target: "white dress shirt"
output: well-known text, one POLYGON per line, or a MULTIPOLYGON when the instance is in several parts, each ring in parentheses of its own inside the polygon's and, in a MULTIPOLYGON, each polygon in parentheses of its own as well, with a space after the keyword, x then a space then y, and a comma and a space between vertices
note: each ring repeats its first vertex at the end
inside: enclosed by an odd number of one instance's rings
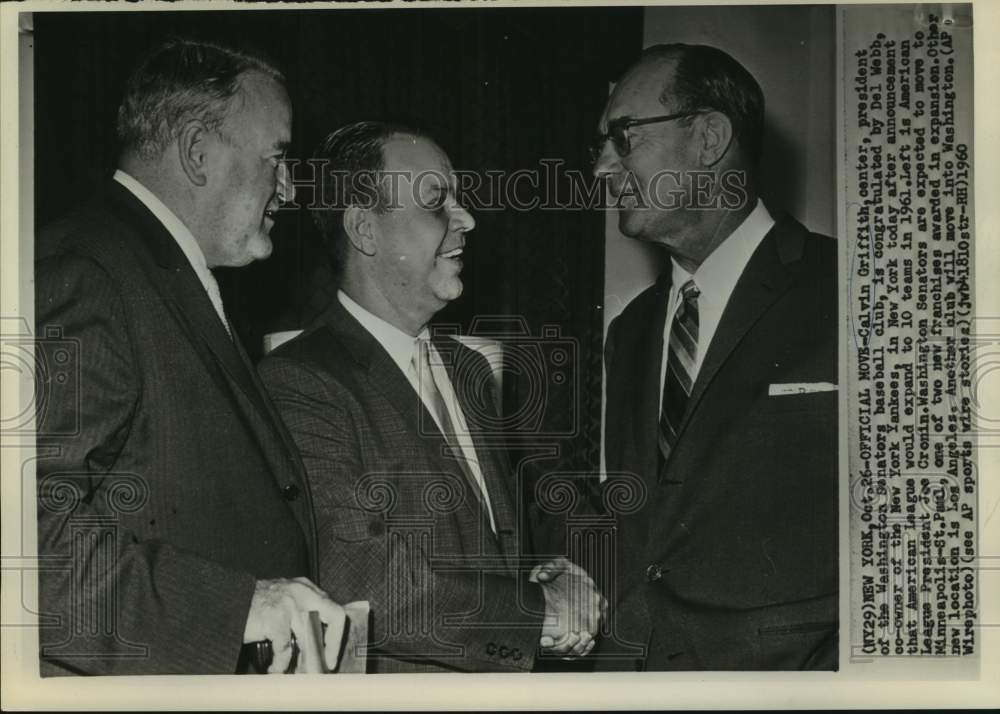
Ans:
MULTIPOLYGON (((365 309, 342 291, 338 290, 337 296, 340 303, 376 340, 388 353, 393 361, 404 374, 442 432, 443 428, 439 421, 436 408, 420 390, 419 376, 414 368, 414 357, 423 342, 429 342, 429 332, 426 328, 416 337, 411 336, 365 309)), ((434 380, 456 431, 455 436, 469 471, 473 477, 480 492, 482 502, 486 508, 492 530, 496 533, 496 526, 490 499, 467 424, 440 356, 432 343, 429 343, 429 360, 434 380)))
POLYGON ((150 191, 131 175, 119 169, 115 173, 113 178, 128 190, 141 202, 146 206, 163 225, 183 252, 209 297, 228 334, 232 337, 231 330, 224 310, 218 285, 208 266, 203 252, 190 230, 177 216, 150 191))
POLYGON ((695 381, 703 363, 705 355, 717 329, 724 310, 740 277, 754 252, 775 222, 760 199, 753 210, 727 239, 714 250, 692 276, 672 259, 672 280, 666 319, 663 329, 663 349, 660 377, 660 407, 662 411, 662 395, 669 351, 668 346, 672 322, 682 300, 681 289, 688 280, 693 279, 700 291, 698 299, 698 331, 697 352, 691 377, 695 381))

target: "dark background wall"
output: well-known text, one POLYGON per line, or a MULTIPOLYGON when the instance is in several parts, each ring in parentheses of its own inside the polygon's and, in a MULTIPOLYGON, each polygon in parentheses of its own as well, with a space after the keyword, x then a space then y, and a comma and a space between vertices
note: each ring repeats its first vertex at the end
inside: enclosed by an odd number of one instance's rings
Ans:
MULTIPOLYGON (((57 217, 113 173, 117 155, 113 129, 115 112, 129 71, 138 55, 168 33, 191 33, 254 44, 272 56, 287 72, 294 113, 292 157, 308 157, 323 136, 345 123, 366 118, 411 117, 433 130, 458 168, 479 171, 537 169, 542 158, 564 159, 566 168, 589 171, 585 148, 595 129, 609 85, 632 60, 642 44, 642 8, 456 9, 83 13, 36 13, 34 19, 36 226, 57 217)), ((604 219, 594 210, 475 212, 478 226, 467 248, 464 297, 438 315, 438 322, 456 323, 467 330, 478 315, 520 316, 534 337, 550 324, 572 345, 574 380, 539 384, 514 366, 504 379, 506 410, 518 414, 535 401, 541 418, 525 428, 539 432, 533 447, 554 447, 554 457, 531 461, 528 471, 594 469, 598 468, 604 262, 604 219)), ((329 303, 335 294, 314 227, 304 211, 282 214, 272 234, 276 248, 270 260, 240 270, 218 271, 228 313, 251 353, 259 354, 264 333, 304 326, 329 303)))

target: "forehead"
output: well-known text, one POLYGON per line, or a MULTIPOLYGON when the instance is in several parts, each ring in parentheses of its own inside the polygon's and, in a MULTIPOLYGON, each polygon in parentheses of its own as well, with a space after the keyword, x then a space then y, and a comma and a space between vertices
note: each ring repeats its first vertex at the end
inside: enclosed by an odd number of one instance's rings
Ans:
MULTIPOLYGON (((386 171, 407 174, 412 176, 427 172, 434 174, 441 174, 446 181, 451 171, 451 164, 445 153, 431 140, 421 137, 402 134, 398 134, 387 140, 383 147, 384 167, 386 171)), ((430 178, 426 181, 431 182, 430 178)))
POLYGON ((660 98, 673 73, 674 60, 656 60, 643 63, 632 68, 615 87, 607 104, 602 120, 602 124, 623 117, 636 118, 663 114, 665 110, 660 98))

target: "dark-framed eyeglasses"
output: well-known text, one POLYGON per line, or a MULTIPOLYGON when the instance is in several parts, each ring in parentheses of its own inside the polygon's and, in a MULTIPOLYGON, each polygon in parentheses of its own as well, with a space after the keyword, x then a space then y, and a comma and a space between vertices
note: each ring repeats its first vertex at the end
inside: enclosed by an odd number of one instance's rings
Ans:
POLYGON ((599 159, 607 141, 611 140, 615 150, 619 157, 623 158, 629 154, 631 149, 631 143, 629 130, 633 127, 676 120, 704 113, 704 110, 696 110, 658 116, 642 118, 623 118, 612 120, 608 125, 608 132, 597 136, 593 139, 589 148, 592 161, 596 163, 599 159))

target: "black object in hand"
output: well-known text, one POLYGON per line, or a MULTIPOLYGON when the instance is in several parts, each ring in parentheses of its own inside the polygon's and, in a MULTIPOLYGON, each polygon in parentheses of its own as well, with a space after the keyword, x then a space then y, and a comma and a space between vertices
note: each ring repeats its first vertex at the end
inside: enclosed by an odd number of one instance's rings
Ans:
MULTIPOLYGON (((273 660, 273 648, 270 640, 264 640, 244 644, 241 648, 236 669, 236 674, 266 674, 273 660)), ((293 636, 292 641, 293 654, 286 673, 295 672, 299 650, 293 636)))

